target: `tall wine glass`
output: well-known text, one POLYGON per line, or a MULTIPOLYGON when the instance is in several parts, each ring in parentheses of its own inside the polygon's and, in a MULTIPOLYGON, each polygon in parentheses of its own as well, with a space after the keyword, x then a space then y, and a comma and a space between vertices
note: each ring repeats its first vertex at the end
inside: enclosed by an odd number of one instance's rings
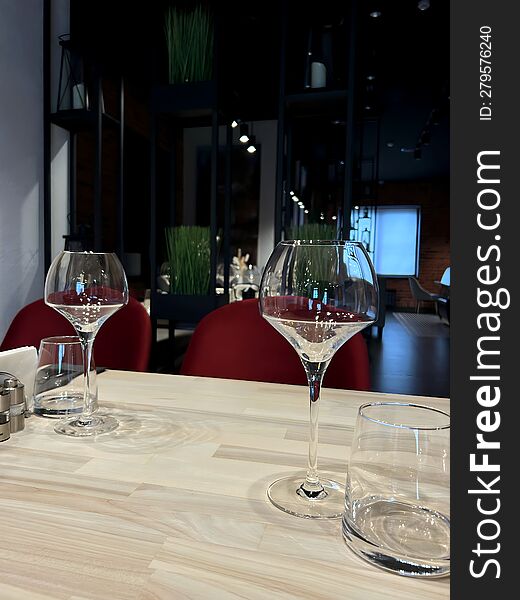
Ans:
POLYGON ((97 408, 93 401, 89 392, 90 383, 89 379, 91 358, 94 340, 99 329, 108 318, 128 302, 128 287, 125 272, 117 256, 112 253, 74 252, 63 251, 54 260, 48 272, 45 285, 45 302, 67 318, 74 327, 80 339, 83 355, 84 391, 84 405, 82 414, 61 420, 55 427, 56 432, 72 436, 89 436, 113 431, 118 425, 118 421, 113 417, 96 414, 97 408))
POLYGON ((378 307, 378 291, 376 274, 366 251, 360 243, 347 241, 311 241, 298 240, 280 242, 273 252, 265 268, 260 287, 260 308, 262 316, 292 344, 300 358, 307 375, 310 393, 310 434, 307 472, 275 481, 268 487, 268 497, 275 506, 293 515, 310 518, 338 518, 344 510, 344 487, 337 482, 319 477, 317 465, 318 413, 322 380, 328 365, 334 354, 347 340, 376 320, 378 307))

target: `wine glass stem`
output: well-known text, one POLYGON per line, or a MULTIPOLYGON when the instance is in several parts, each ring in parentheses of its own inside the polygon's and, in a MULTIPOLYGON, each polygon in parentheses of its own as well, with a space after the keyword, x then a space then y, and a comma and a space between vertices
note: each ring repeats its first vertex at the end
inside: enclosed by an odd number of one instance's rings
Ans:
POLYGON ((82 420, 89 419, 96 409, 95 402, 90 393, 90 369, 93 346, 95 334, 89 333, 82 333, 79 333, 83 356, 84 394, 84 398, 83 411, 81 417, 82 420))
POLYGON ((328 365, 327 362, 316 363, 304 361, 304 364, 307 375, 309 385, 310 405, 310 421, 309 440, 308 467, 305 481, 302 488, 310 497, 324 491, 319 479, 317 461, 319 401, 320 397, 322 380, 328 365))

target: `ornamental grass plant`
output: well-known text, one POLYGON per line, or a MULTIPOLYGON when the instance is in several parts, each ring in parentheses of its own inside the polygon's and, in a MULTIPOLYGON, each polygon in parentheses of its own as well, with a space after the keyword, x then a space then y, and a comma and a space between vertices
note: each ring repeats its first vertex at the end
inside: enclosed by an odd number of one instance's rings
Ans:
POLYGON ((173 6, 169 7, 165 14, 164 30, 168 55, 169 83, 174 84, 209 80, 212 76, 213 50, 213 21, 211 13, 205 8, 199 4, 191 9, 184 9, 173 6))
POLYGON ((189 226, 178 226, 176 227, 169 227, 165 229, 167 255, 170 271, 170 293, 178 295, 206 295, 210 293, 210 273, 211 239, 209 227, 189 226))

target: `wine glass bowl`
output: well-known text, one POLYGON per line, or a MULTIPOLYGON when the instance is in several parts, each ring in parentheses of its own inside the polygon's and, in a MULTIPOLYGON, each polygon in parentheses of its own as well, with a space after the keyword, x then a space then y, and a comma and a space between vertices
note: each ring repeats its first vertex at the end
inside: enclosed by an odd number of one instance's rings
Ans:
POLYGON ((54 429, 59 433, 74 436, 87 436, 110 432, 118 426, 117 420, 109 416, 101 416, 97 414, 97 406, 92 402, 89 390, 89 378, 92 349, 95 337, 99 329, 108 318, 128 302, 128 287, 125 272, 117 256, 111 253, 75 252, 63 251, 54 260, 46 277, 45 290, 45 302, 68 319, 75 329, 80 339, 83 355, 84 387, 84 405, 82 414, 60 421, 54 429))
POLYGON ((343 511, 344 487, 337 482, 319 477, 317 466, 318 412, 322 380, 328 365, 338 349, 354 335, 377 320, 378 302, 377 278, 372 264, 362 244, 348 241, 295 240, 279 242, 265 268, 260 288, 260 310, 263 317, 294 347, 300 358, 308 378, 310 397, 310 424, 308 469, 305 475, 280 479, 269 486, 268 497, 274 505, 288 513, 307 518, 339 518, 343 511))

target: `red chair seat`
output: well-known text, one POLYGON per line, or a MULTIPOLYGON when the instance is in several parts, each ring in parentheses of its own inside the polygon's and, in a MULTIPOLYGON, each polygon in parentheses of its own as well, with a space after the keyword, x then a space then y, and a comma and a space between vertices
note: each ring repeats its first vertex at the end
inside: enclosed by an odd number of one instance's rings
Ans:
MULTIPOLYGON (((199 323, 192 337, 181 368, 181 374, 186 375, 227 378, 245 380, 304 385, 307 381, 302 364, 295 350, 259 313, 258 300, 252 299, 229 304, 210 313, 199 323)), ((365 341, 361 334, 356 334, 337 351, 328 368, 324 380, 324 385, 333 388, 364 390, 370 390, 369 364, 367 348, 365 341)))
MULTIPOLYGON (((100 329, 94 344, 94 354, 96 366, 122 370, 143 371, 148 370, 152 336, 150 319, 144 307, 130 296, 128 304, 109 318, 100 329)), ((11 349, 27 345, 34 346, 38 349, 42 339, 46 337, 65 335, 76 335, 75 330, 68 320, 40 299, 22 308, 14 318, 0 347, 0 351, 11 349)))

